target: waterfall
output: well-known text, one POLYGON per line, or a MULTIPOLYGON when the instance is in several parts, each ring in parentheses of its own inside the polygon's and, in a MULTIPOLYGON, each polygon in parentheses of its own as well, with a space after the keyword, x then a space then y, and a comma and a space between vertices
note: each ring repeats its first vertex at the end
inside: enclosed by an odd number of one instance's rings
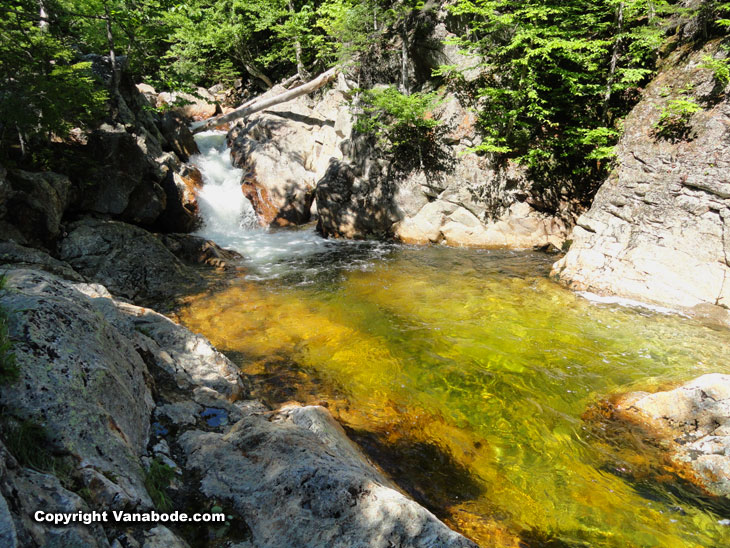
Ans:
POLYGON ((238 238, 243 231, 254 229, 257 225, 256 215, 251 204, 241 191, 242 169, 233 167, 226 141, 226 134, 217 130, 200 133, 196 138, 200 154, 193 157, 192 161, 200 171, 203 177, 203 186, 197 196, 200 214, 203 224, 201 234, 225 247, 232 240, 238 238))
POLYGON ((191 162, 200 170, 204 184, 197 197, 202 226, 197 234, 213 241, 222 247, 234 250, 242 254, 255 272, 252 277, 276 277, 292 267, 291 260, 304 257, 325 251, 330 244, 311 229, 278 230, 262 228, 258 223, 256 214, 250 202, 243 194, 241 188, 242 170, 233 166, 224 131, 205 131, 194 136, 201 154, 191 157, 191 162))

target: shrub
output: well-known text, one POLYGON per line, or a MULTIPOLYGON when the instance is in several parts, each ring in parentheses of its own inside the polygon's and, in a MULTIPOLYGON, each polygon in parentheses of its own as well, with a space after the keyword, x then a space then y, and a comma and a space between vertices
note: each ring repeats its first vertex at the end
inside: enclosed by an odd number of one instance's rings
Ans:
POLYGON ((441 123, 430 117, 430 113, 438 104, 436 92, 405 95, 390 85, 389 87, 375 88, 362 91, 360 95, 360 112, 356 114, 355 129, 362 133, 375 135, 381 145, 389 148, 390 152, 398 156, 407 156, 414 152, 421 166, 427 163, 428 157, 436 145, 436 129, 441 123))
POLYGON ((663 138, 672 141, 689 138, 691 129, 689 122, 693 114, 701 110, 701 106, 690 99, 680 98, 669 101, 662 111, 659 119, 654 128, 655 135, 659 138, 663 138))

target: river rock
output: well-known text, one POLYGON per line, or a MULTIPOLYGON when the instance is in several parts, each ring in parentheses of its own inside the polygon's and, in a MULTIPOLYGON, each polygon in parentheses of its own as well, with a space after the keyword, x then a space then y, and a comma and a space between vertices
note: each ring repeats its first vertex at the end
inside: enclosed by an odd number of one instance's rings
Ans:
POLYGON ((16 268, 22 267, 40 269, 57 275, 69 280, 81 282, 86 281, 83 277, 74 270, 70 265, 51 256, 47 253, 41 250, 29 247, 22 246, 13 241, 0 241, 0 264, 12 265, 16 268))
POLYGON ((671 55, 664 68, 645 91, 643 97, 624 122, 625 132, 617 148, 617 167, 600 189, 590 210, 581 217, 572 234, 573 242, 567 255, 553 266, 553 274, 571 288, 614 295, 676 307, 718 306, 729 324, 730 318, 726 310, 730 305, 730 156, 727 143, 730 138, 730 102, 717 89, 711 71, 702 66, 705 55, 718 55, 718 42, 712 42, 695 52, 682 48, 671 55), (668 102, 686 96, 705 106, 689 119, 689 139, 669 139, 657 137, 654 128, 668 102), (688 96, 680 90, 692 89, 688 96))
POLYGON ((184 162, 188 161, 189 157, 200 152, 199 151, 193 135, 187 125, 179 114, 172 112, 167 112, 161 117, 160 124, 160 130, 166 141, 166 145, 184 162))
POLYGON ((97 283, 101 283, 116 295, 133 300, 166 300, 189 292, 202 285, 202 278, 197 272, 186 266, 166 248, 160 240, 145 230, 122 222, 93 219, 84 219, 69 226, 69 235, 60 242, 60 258, 67 262, 78 272, 97 283))
POLYGON ((179 437, 179 443, 186 456, 188 466, 200 474, 202 491, 205 495, 230 504, 245 522, 252 534, 251 544, 261 548, 287 546, 314 547, 324 546, 339 547, 473 547, 473 543, 449 529, 434 516, 398 491, 370 464, 323 407, 284 407, 270 416, 252 413, 236 424, 225 434, 191 430, 179 437))
MULTIPOLYGON (((247 119, 245 126, 237 125, 229 133, 228 138, 234 165, 244 170, 242 190, 253 205, 261 224, 265 226, 274 225, 280 226, 305 223, 309 220, 315 185, 324 174, 331 158, 342 158, 338 145, 344 132, 348 131, 349 113, 344 94, 337 90, 331 90, 317 104, 315 110, 310 99, 305 97, 276 106, 254 115, 247 119)), ((263 95, 262 99, 286 91, 280 85, 263 95)))
MULTIPOLYGON (((204 265, 219 268, 235 268, 236 264, 242 260, 242 256, 235 251, 223 249, 215 243, 211 241, 201 237, 188 234, 160 234, 158 236, 164 245, 176 256, 185 263, 191 265, 204 265)), ((0 245, 0 254, 2 249, 0 245)))
POLYGON ((0 305, 10 314, 9 331, 21 378, 11 385, 0 388, 0 400, 13 416, 41 424, 49 434, 50 442, 55 449, 75 455, 85 465, 119 477, 117 483, 131 500, 151 505, 143 484, 137 456, 145 450, 149 433, 149 418, 154 404, 145 378, 146 366, 133 344, 101 317, 94 301, 85 292, 97 293, 102 290, 82 284, 74 284, 40 271, 19 269, 7 271, 6 291, 0 296, 0 305))
POLYGON ((197 168, 188 164, 184 164, 175 170, 169 170, 162 182, 162 187, 166 196, 166 207, 155 223, 157 227, 164 232, 191 232, 200 225, 199 210, 197 199, 197 194, 202 184, 202 175, 197 168))
POLYGON ((730 497, 730 375, 718 374, 707 374, 672 390, 654 393, 634 392, 620 397, 614 405, 614 417, 629 424, 639 426, 644 434, 661 445, 675 467, 675 471, 685 479, 697 484, 711 495, 730 497))

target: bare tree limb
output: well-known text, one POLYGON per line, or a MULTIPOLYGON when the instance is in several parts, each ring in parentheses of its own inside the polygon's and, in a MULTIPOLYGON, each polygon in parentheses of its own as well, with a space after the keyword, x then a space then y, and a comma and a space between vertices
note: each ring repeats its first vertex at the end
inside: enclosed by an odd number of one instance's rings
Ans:
POLYGON ((246 117, 265 109, 297 98, 303 95, 311 93, 322 87, 331 81, 336 77, 338 71, 338 67, 333 67, 310 81, 273 97, 252 102, 248 102, 229 113, 208 119, 205 123, 194 129, 192 133, 197 133, 208 130, 217 126, 223 124, 246 117))

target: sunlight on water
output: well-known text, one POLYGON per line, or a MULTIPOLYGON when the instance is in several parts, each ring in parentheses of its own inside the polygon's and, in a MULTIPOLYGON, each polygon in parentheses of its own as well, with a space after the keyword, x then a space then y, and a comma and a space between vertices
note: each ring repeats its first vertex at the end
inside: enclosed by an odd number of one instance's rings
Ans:
POLYGON ((676 496, 667 484, 653 483, 650 491, 616 472, 609 447, 593 439, 582 416, 591 404, 613 393, 639 389, 653 389, 711 372, 727 372, 728 334, 678 316, 589 301, 558 286, 545 278, 553 258, 540 254, 449 249, 344 244, 281 266, 279 279, 259 281, 241 279, 214 294, 201 296, 180 313, 182 321, 238 360, 257 385, 257 394, 274 406, 291 398, 307 403, 326 403, 348 431, 405 489, 456 528, 486 546, 606 546, 730 546, 730 528, 721 524, 723 518, 676 496))

